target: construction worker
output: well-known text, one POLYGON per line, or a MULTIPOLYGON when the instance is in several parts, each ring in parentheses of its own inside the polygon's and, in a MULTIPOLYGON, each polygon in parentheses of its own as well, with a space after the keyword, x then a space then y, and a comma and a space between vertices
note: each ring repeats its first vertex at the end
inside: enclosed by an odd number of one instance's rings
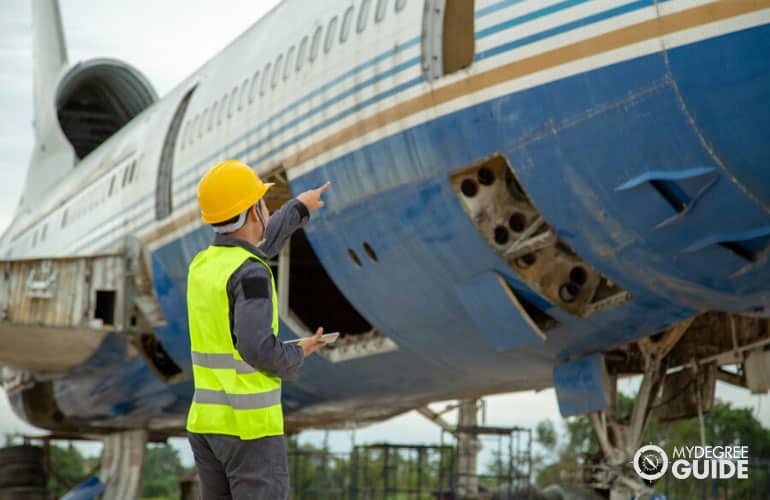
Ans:
POLYGON ((322 207, 321 195, 330 184, 302 193, 270 216, 264 198, 272 184, 262 182, 250 167, 238 161, 230 160, 215 165, 203 177, 198 187, 198 197, 203 221, 211 225, 216 233, 212 244, 195 257, 189 268, 187 298, 195 392, 187 420, 187 429, 200 480, 202 499, 262 499, 277 500, 289 498, 289 480, 281 401, 281 380, 296 378, 305 358, 324 345, 320 339, 322 328, 298 345, 285 344, 277 339, 278 327, 277 295, 272 271, 264 259, 275 256, 293 233, 308 221, 309 213, 322 207))

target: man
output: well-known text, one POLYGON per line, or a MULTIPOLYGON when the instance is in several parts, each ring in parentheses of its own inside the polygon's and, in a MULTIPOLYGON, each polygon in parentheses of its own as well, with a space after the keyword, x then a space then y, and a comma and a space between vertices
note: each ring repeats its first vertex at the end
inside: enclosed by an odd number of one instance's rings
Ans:
POLYGON ((310 212, 323 207, 321 195, 330 184, 305 192, 288 202, 270 217, 264 198, 272 184, 262 182, 250 167, 238 161, 230 160, 216 165, 204 175, 198 187, 198 198, 204 222, 211 224, 216 234, 213 243, 195 257, 189 268, 187 298, 195 392, 187 420, 188 437, 195 457, 203 499, 289 499, 288 469, 281 402, 281 380, 296 378, 304 359, 325 344, 320 339, 322 328, 299 345, 286 345, 277 339, 278 327, 277 297, 272 271, 263 258, 275 256, 293 233, 308 221, 310 212))

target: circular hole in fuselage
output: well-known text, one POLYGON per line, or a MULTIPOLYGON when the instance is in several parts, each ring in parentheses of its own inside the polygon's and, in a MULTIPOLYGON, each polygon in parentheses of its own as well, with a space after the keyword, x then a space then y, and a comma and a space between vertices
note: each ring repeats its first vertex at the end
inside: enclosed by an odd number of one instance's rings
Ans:
POLYGON ((495 181, 495 177, 494 173, 488 167, 483 167, 478 170, 477 174, 477 178, 480 184, 487 186, 491 185, 495 181))
POLYGON ((461 184, 461 190, 464 195, 469 198, 473 197, 477 194, 478 190, 478 185, 474 180, 470 179, 464 179, 461 184))
POLYGON ((512 214, 509 220, 509 226, 511 230, 518 233, 524 230, 526 226, 526 217, 521 213, 517 212, 512 214))
POLYGON ((561 285, 559 289, 559 296, 561 300, 565 303, 572 303, 576 299, 579 292, 580 291, 580 287, 574 283, 569 282, 561 285))
POLYGON ((347 250, 348 255, 351 260, 356 266, 360 268, 361 266, 361 262, 355 251, 349 248, 347 250))
POLYGON ((516 259, 516 265, 521 268, 528 268, 532 266, 536 261, 536 255, 532 253, 528 253, 516 259))
POLYGON ((376 262, 378 261, 378 257, 376 253, 372 247, 367 243, 369 242, 364 242, 363 244, 363 248, 365 252, 372 261, 376 262))
POLYGON ((503 226, 501 225, 494 228, 494 237, 496 244, 503 245, 508 242, 509 238, 509 231, 503 226))
POLYGON ((577 285, 582 286, 587 280, 587 273, 585 269, 580 266, 576 266, 571 269, 569 276, 570 280, 577 285))

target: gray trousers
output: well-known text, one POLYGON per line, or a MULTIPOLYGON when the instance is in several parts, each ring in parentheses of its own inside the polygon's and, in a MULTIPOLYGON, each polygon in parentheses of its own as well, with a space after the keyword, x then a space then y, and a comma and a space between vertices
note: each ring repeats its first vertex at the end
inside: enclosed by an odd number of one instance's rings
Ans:
POLYGON ((194 456, 200 481, 201 500, 289 500, 289 479, 286 446, 284 436, 274 436, 251 440, 242 440, 234 436, 211 434, 198 434, 188 432, 188 437, 194 456))

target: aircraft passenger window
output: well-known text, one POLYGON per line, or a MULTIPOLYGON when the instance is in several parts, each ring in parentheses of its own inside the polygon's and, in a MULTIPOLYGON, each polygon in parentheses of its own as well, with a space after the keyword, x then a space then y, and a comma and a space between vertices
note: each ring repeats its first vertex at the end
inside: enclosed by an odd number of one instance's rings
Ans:
POLYGON ((308 42, 309 41, 307 36, 304 36, 299 46, 296 63, 296 71, 298 72, 302 69, 304 62, 307 50, 308 42))
POLYGON ((352 25, 352 21, 354 13, 354 7, 350 6, 346 11, 343 16, 342 24, 340 32, 340 43, 345 43, 349 36, 352 25))
POLYGON ((128 175, 129 169, 127 165, 124 169, 123 174, 121 186, 122 188, 125 187, 128 179, 128 175))
POLYGON ((45 224, 42 229, 41 231, 41 235, 40 240, 41 242, 45 240, 47 231, 47 224, 45 224))
POLYGON ((235 103, 237 96, 238 87, 237 86, 232 89, 230 96, 230 100, 229 102, 227 116, 228 118, 232 117, 234 111, 235 103))
POLYGON ((203 112, 202 111, 200 127, 198 131, 198 138, 202 137, 207 119, 208 115, 208 108, 205 108, 203 112))
POLYGON ((132 161, 129 172, 129 177, 128 182, 131 183, 133 182, 134 178, 136 164, 136 160, 132 161))
POLYGON ((114 189, 115 181, 115 175, 113 175, 110 181, 110 183, 108 191, 108 197, 111 197, 113 193, 114 189))
POLYGON ((249 105, 254 101, 258 87, 259 78, 260 74, 259 70, 254 73, 252 77, 250 90, 249 93, 249 105))
POLYGON ((62 228, 66 227, 68 214, 68 209, 65 209, 62 216, 61 227, 62 228))
POLYGON ((267 89, 269 78, 271 66, 271 63, 267 63, 267 64, 264 69, 263 72, 262 80, 260 88, 260 95, 264 95, 267 89))
POLYGON ((279 80, 281 72, 284 54, 280 54, 277 58, 274 65, 273 71, 273 75, 271 83, 271 88, 275 88, 279 80))
POLYGON ((228 94, 226 93, 222 98, 221 100, 220 111, 217 121, 217 125, 221 125, 221 124, 223 120, 226 108, 228 94))
POLYGON ((375 13, 375 22, 380 23, 384 18, 386 13, 387 7, 387 0, 378 0, 378 1, 375 13))
POLYGON ((241 86, 240 96, 238 106, 238 112, 242 110, 245 104, 247 87, 248 83, 248 79, 244 79, 241 86))
POLYGON ((338 22, 338 17, 334 16, 330 21, 328 25, 327 30, 324 46, 324 52, 328 53, 332 47, 336 34, 336 30, 338 22))
POLYGON ((371 0, 362 0, 357 23, 357 32, 362 33, 366 28, 368 15, 371 3, 371 0))
POLYGON ((395 8, 396 12, 400 12, 404 8, 406 4, 406 0, 396 0, 395 4, 395 8))
POLYGON ((322 35, 322 27, 318 27, 314 33, 310 51, 309 59, 311 63, 315 60, 318 55, 320 47, 322 35))
POLYGON ((285 66, 283 74, 283 79, 285 82, 288 78, 293 65, 293 60, 294 54, 296 50, 295 46, 291 46, 287 53, 285 66))
POLYGON ((215 100, 212 105, 208 123, 207 126, 207 131, 211 131, 214 125, 215 121, 218 103, 218 102, 219 101, 215 100))

